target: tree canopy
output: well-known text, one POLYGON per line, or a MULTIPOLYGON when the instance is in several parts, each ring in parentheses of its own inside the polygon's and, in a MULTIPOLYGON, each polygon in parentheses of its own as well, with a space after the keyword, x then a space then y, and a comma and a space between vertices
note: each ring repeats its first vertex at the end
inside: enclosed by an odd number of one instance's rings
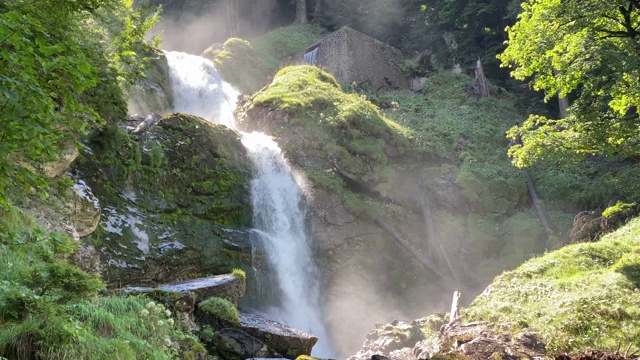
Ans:
POLYGON ((521 167, 528 166, 541 159, 566 159, 572 156, 579 157, 585 154, 602 154, 610 156, 636 157, 640 155, 640 121, 638 110, 640 99, 639 77, 640 71, 640 0, 530 0, 522 4, 524 12, 519 15, 517 23, 508 29, 508 46, 503 54, 498 56, 504 66, 513 68, 511 75, 520 80, 529 80, 534 89, 544 91, 547 100, 557 95, 564 96, 569 95, 572 101, 567 117, 563 119, 551 119, 538 115, 532 115, 521 125, 510 130, 507 136, 522 142, 511 148, 510 153, 515 164, 521 167))

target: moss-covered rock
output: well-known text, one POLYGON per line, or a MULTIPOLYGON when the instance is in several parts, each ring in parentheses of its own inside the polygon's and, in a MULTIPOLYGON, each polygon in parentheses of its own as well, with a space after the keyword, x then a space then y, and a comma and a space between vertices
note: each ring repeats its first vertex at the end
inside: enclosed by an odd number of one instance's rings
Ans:
POLYGON ((139 142, 119 129, 107 128, 96 134, 89 145, 91 151, 84 154, 79 169, 100 201, 103 213, 102 221, 98 231, 87 240, 99 249, 108 265, 105 277, 110 283, 117 285, 163 283, 212 274, 228 272, 249 262, 250 249, 246 243, 247 236, 241 231, 251 225, 251 209, 248 182, 251 175, 250 164, 237 133, 223 126, 213 124, 196 117, 172 113, 161 120, 142 135, 139 142))
POLYGON ((255 129, 267 132, 279 138, 280 145, 291 160, 300 167, 322 170, 335 170, 338 175, 371 189, 385 181, 384 172, 391 159, 409 155, 411 133, 408 130, 382 116, 376 107, 358 94, 345 94, 333 76, 313 66, 301 65, 287 67, 278 72, 269 86, 244 102, 240 118, 241 125, 248 129, 255 129))

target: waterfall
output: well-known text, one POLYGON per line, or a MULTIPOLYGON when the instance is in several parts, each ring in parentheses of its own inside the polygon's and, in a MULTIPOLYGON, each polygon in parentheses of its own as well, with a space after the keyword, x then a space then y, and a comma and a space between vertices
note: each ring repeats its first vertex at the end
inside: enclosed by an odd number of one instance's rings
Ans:
MULTIPOLYGON (((260 133, 242 133, 242 141, 252 161, 255 175, 251 185, 254 225, 254 231, 264 248, 274 284, 261 284, 260 287, 273 286, 278 293, 278 304, 267 312, 270 318, 316 336, 320 339, 314 347, 314 356, 331 357, 331 352, 321 315, 316 267, 312 259, 305 227, 302 193, 277 143, 267 135, 260 133)), ((233 112, 238 93, 223 80, 211 62, 201 57, 175 52, 166 52, 169 64, 174 100, 174 111, 197 115, 214 122, 234 127, 233 112)))
POLYGON ((179 52, 172 52, 166 51, 165 53, 169 67, 169 72, 173 95, 173 111, 199 116, 208 120, 234 128, 234 121, 233 112, 238 92, 233 89, 231 85, 225 82, 215 68, 212 62, 202 57, 179 52))

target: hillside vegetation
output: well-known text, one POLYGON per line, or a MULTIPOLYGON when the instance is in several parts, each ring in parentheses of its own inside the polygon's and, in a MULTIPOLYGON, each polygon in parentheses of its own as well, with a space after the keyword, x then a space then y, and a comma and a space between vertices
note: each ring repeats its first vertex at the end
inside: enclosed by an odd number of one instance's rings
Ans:
POLYGON ((640 218, 636 218, 627 225, 595 242, 570 245, 541 257, 530 260, 514 270, 500 275, 471 305, 463 314, 467 320, 486 320, 515 332, 526 329, 540 332, 547 343, 547 350, 556 352, 567 351, 571 352, 587 348, 607 349, 611 350, 630 348, 636 350, 640 348, 640 305, 637 300, 640 289, 640 218))

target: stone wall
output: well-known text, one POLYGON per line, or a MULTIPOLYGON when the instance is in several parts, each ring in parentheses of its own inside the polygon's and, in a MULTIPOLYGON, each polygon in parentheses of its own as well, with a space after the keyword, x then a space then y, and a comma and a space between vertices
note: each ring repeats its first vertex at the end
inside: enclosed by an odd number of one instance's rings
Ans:
POLYGON ((372 88, 376 89, 389 86, 385 78, 391 83, 390 88, 409 89, 409 82, 400 69, 402 55, 399 50, 357 31, 347 27, 343 28, 329 35, 320 41, 310 46, 297 56, 296 60, 302 62, 304 54, 309 51, 318 48, 317 65, 333 75, 341 83, 349 84, 353 82, 359 84, 369 81, 372 88))

